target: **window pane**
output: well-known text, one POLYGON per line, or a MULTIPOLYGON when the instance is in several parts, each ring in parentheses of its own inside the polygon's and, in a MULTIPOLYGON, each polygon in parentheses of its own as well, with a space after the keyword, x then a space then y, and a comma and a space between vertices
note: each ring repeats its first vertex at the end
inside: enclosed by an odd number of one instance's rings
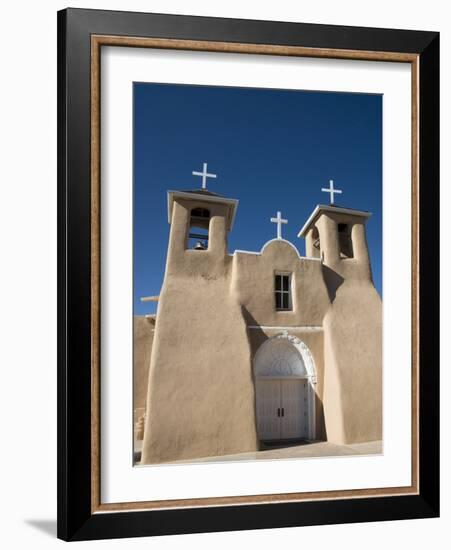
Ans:
POLYGON ((282 307, 281 304, 281 294, 277 292, 275 293, 276 303, 276 309, 280 309, 282 307))
POLYGON ((288 291, 289 289, 289 276, 282 276, 283 284, 283 288, 281 288, 285 291, 288 291))
POLYGON ((279 275, 276 275, 275 278, 275 289, 278 290, 282 290, 281 285, 281 278, 283 278, 279 275))
POLYGON ((284 293, 282 296, 283 300, 282 301, 282 305, 283 309, 288 309, 289 307, 289 295, 288 293, 284 293))

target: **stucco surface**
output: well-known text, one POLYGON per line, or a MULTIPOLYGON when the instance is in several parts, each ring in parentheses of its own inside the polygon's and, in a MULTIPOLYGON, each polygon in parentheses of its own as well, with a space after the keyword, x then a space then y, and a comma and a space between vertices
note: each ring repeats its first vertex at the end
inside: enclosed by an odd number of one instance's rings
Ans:
POLYGON ((265 246, 261 254, 249 254, 236 252, 233 257, 233 274, 232 281, 233 289, 240 303, 244 304, 248 315, 249 324, 257 324, 275 326, 321 325, 323 316, 329 305, 327 288, 323 279, 321 262, 316 259, 308 258, 300 258, 294 246, 284 240, 274 240, 265 246), (274 275, 276 271, 292 273, 292 289, 293 307, 291 311, 276 311, 274 293, 274 275))
MULTIPOLYGON (((150 364, 150 359, 155 327, 154 320, 143 316, 134 316, 134 340, 133 357, 134 365, 133 380, 134 396, 133 394, 134 411, 141 411, 145 409, 148 386, 148 375, 150 364)), ((137 420, 135 413, 135 423, 137 420)))
POLYGON ((191 209, 207 206, 198 198, 194 200, 176 200, 174 204, 165 277, 159 303, 154 343, 151 356, 147 402, 147 411, 141 463, 156 463, 178 458, 187 458, 256 450, 258 446, 256 431, 253 384, 249 343, 242 309, 234 293, 230 292, 231 260, 227 251, 227 225, 228 205, 208 203, 210 215, 208 251, 187 250, 190 214, 191 209))
POLYGON ((327 430, 327 440, 336 443, 351 443, 382 439, 382 344, 381 301, 375 289, 367 283, 344 284, 338 291, 333 304, 324 318, 325 340, 325 366, 324 413, 327 430))
POLYGON ((324 415, 327 440, 337 443, 351 443, 381 439, 382 435, 382 302, 373 284, 364 223, 358 216, 328 213, 320 216, 316 224, 321 242, 324 278, 328 287, 331 304, 323 319, 325 361, 324 384, 324 415), (337 228, 339 223, 349 224, 354 258, 340 259, 340 244, 337 228))
POLYGON ((241 307, 229 290, 229 280, 225 277, 200 276, 194 281, 189 277, 167 277, 161 294, 150 369, 146 422, 141 463, 157 463, 169 460, 218 455, 258 450, 255 422, 254 393, 251 365, 251 352, 241 307))

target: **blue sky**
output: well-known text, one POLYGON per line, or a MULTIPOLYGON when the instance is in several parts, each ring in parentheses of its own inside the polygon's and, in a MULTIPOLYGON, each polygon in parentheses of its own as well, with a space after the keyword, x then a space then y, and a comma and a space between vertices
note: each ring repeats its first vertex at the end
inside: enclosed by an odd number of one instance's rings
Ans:
POLYGON ((234 227, 229 236, 229 252, 239 249, 259 251, 266 241, 276 236, 276 225, 269 221, 280 210, 289 223, 283 226, 283 237, 292 242, 304 256, 305 240, 297 238, 297 233, 317 204, 329 204, 329 196, 320 190, 333 178, 335 187, 343 190, 343 195, 335 195, 336 205, 371 211, 372 215, 366 226, 375 286, 382 295, 382 99, 381 95, 162 84, 134 83, 134 313, 138 315, 155 312, 155 304, 141 302, 139 297, 159 294, 164 274, 168 239, 170 227, 167 220, 167 190, 187 190, 201 187, 200 178, 192 175, 192 170, 201 171, 203 162, 208 162, 208 171, 217 174, 217 179, 208 179, 208 189, 224 196, 239 199, 239 204, 234 227))

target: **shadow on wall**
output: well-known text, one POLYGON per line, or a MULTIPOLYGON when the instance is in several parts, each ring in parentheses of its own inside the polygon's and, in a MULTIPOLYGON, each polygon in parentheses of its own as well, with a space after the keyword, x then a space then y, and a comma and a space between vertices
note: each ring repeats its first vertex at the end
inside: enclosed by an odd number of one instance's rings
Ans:
POLYGON ((324 412, 323 401, 318 394, 315 394, 315 405, 316 421, 317 419, 316 426, 316 440, 321 441, 327 441, 327 432, 325 424, 324 412))
POLYGON ((328 291, 330 302, 333 303, 335 299, 337 290, 341 285, 344 281, 344 278, 342 277, 336 272, 334 270, 323 264, 322 267, 323 277, 328 291))
MULTIPOLYGON (((256 390, 255 384, 254 369, 253 371, 254 363, 254 358, 256 350, 253 349, 252 342, 249 333, 249 329, 247 329, 247 336, 249 344, 251 351, 251 363, 250 374, 252 381, 254 389, 254 420, 256 433, 258 439, 257 417, 256 390)), ((245 306, 241 305, 241 311, 247 327, 252 326, 259 326, 259 324, 256 320, 250 313, 245 306)), ((255 336, 261 344, 269 338, 260 328, 257 329, 253 329, 255 333, 253 336, 255 336)), ((259 450, 261 450, 264 448, 260 440, 258 438, 259 450)))

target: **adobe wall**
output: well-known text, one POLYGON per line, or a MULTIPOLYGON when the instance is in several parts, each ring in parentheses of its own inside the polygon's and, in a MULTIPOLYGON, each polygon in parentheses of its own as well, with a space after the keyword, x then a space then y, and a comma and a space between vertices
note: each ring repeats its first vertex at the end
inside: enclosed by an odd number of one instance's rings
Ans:
POLYGON ((251 351, 240 306, 229 293, 227 278, 211 280, 200 279, 195 285, 188 279, 169 280, 160 295, 159 310, 151 361, 144 442, 141 463, 146 464, 258 450, 258 444, 255 424, 254 393, 251 366, 251 351))
POLYGON ((382 302, 373 284, 364 224, 361 219, 326 214, 321 216, 317 223, 321 240, 321 248, 324 253, 324 276, 328 285, 331 304, 326 313, 323 321, 325 350, 324 395, 324 415, 328 441, 345 444, 382 439, 382 302), (352 238, 354 259, 340 259, 338 237, 336 223, 344 220, 352 224, 352 238))
POLYGON ((212 208, 209 249, 204 251, 185 250, 186 225, 188 220, 190 204, 176 202, 174 208, 166 274, 159 302, 158 313, 150 365, 147 404, 147 412, 141 464, 148 464, 258 450, 254 404, 255 400, 251 364, 251 351, 241 307, 235 294, 230 292, 231 260, 226 251, 226 227, 220 206, 212 208))
POLYGON ((146 403, 148 384, 148 375, 150 363, 150 358, 154 335, 155 319, 142 316, 134 316, 133 323, 133 394, 134 424, 143 413, 145 409, 146 403))
POLYGON ((239 302, 245 305, 249 325, 282 326, 321 326, 323 317, 330 303, 327 288, 322 275, 322 266, 320 260, 309 258, 300 258, 296 249, 290 242, 280 239, 275 239, 267 243, 260 254, 245 253, 235 252, 233 257, 232 288, 239 302), (292 273, 292 287, 293 307, 291 311, 276 311, 275 307, 274 286, 274 275, 276 271, 286 271, 292 273))
POLYGON ((325 364, 324 412, 328 441, 345 444, 382 439, 382 306, 380 297, 371 283, 351 281, 339 287, 334 302, 324 318, 325 364))

